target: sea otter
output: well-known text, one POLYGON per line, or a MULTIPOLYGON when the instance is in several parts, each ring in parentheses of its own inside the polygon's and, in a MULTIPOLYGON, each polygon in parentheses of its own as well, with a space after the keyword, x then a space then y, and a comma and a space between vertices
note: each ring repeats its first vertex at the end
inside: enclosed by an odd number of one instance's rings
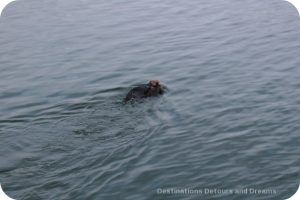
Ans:
POLYGON ((159 84, 161 83, 157 80, 151 80, 147 83, 149 84, 144 84, 136 87, 130 90, 124 99, 125 103, 126 102, 133 100, 140 100, 149 97, 158 96, 163 94, 164 92, 162 85, 159 84))

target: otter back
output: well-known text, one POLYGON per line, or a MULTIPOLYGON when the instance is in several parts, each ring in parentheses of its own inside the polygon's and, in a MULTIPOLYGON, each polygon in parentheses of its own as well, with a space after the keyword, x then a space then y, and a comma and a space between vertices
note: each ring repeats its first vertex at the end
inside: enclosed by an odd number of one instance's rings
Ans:
POLYGON ((138 86, 130 90, 126 96, 124 100, 126 101, 126 102, 134 99, 136 100, 148 97, 146 95, 147 90, 148 92, 148 86, 146 85, 140 85, 142 86, 138 86))

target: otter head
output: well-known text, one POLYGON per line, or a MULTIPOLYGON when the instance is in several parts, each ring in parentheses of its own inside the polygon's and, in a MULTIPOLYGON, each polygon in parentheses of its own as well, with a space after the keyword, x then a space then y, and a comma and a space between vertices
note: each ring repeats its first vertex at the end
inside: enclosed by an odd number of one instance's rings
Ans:
POLYGON ((146 95, 149 96, 156 96, 160 94, 161 92, 161 86, 159 80, 150 80, 148 83, 148 90, 146 91, 146 95))
POLYGON ((151 80, 148 82, 148 86, 152 89, 159 88, 160 87, 160 83, 159 80, 151 80))

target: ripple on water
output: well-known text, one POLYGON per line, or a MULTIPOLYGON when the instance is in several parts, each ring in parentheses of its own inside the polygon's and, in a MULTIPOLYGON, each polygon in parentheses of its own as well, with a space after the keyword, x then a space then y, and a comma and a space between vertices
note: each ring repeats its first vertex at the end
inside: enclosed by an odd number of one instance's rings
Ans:
POLYGON ((196 1, 100 1, 88 0, 84 3, 66 0, 47 3, 40 1, 18 1, 7 8, 1 17, 0 44, 0 104, 0 175, 1 183, 7 193, 15 199, 33 200, 38 199, 196 199, 284 199, 294 192, 299 180, 299 97, 299 24, 289 5, 283 2, 258 1, 205 1, 200 4, 196 1), (187 196, 177 195, 156 195, 156 188, 175 188, 272 188, 277 190, 276 196, 250 195, 187 196), (169 87, 170 91, 162 97, 149 99, 141 104, 123 105, 122 100, 130 86, 158 78, 169 87))

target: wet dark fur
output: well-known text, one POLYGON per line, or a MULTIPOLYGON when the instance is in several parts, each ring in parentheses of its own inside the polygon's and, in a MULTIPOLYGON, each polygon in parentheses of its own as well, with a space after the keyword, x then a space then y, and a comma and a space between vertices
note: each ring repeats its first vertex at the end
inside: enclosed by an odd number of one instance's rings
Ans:
POLYGON ((160 84, 158 82, 157 85, 151 85, 150 82, 147 84, 141 85, 134 88, 130 90, 124 99, 125 103, 126 102, 134 100, 140 100, 149 97, 158 96, 163 94, 164 92, 164 91, 160 84))

